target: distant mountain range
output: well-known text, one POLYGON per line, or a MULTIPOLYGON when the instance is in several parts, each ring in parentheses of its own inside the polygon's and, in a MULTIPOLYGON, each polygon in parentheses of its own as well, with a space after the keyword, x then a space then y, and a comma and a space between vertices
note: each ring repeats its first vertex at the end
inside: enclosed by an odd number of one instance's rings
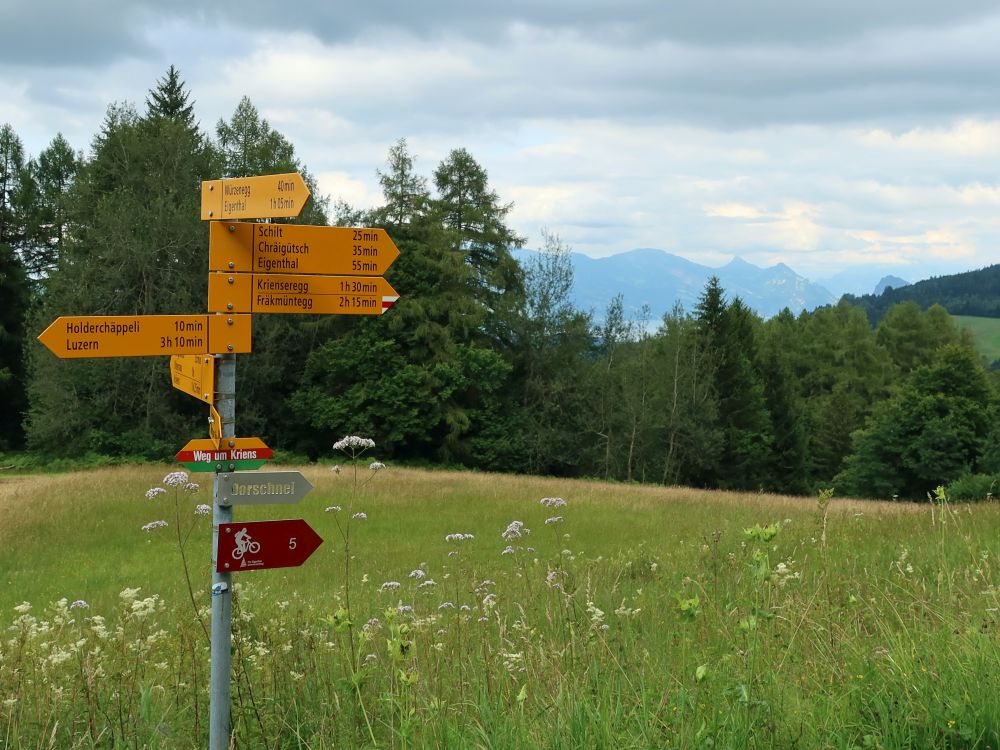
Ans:
MULTIPOLYGON (((712 268, 657 249, 644 248, 601 258, 594 258, 577 253, 570 254, 574 270, 574 302, 579 309, 592 312, 600 319, 615 295, 622 293, 626 316, 637 320, 644 305, 649 307, 651 321, 656 322, 679 302, 688 313, 693 309, 709 278, 714 275, 718 278, 729 299, 737 296, 764 318, 771 317, 787 306, 794 313, 837 302, 837 298, 827 289, 797 274, 784 263, 762 269, 737 257, 721 268, 712 268)), ((520 250, 514 253, 520 262, 528 261, 536 251, 520 250)))
MULTIPOLYGON (((650 323, 654 325, 679 302, 687 313, 692 311, 711 276, 717 276, 728 298, 739 297, 762 317, 769 318, 787 307, 794 313, 836 303, 842 298, 865 309, 873 323, 877 323, 891 304, 911 299, 924 308, 940 303, 954 315, 1000 317, 1000 264, 975 271, 936 277, 912 283, 873 267, 849 269, 830 277, 821 285, 799 275, 782 262, 763 269, 738 257, 718 269, 702 265, 658 249, 643 248, 601 258, 594 258, 578 253, 569 253, 574 270, 574 304, 579 309, 593 313, 597 319, 603 318, 609 303, 618 293, 622 295, 626 315, 633 320, 640 319, 643 306, 648 306, 650 323)), ((538 256, 534 250, 516 250, 513 255, 523 264, 538 256)))

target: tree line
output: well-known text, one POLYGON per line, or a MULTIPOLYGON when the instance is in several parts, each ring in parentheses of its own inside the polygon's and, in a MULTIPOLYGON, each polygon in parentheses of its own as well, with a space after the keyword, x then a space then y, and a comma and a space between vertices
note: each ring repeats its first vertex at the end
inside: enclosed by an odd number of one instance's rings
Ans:
POLYGON ((1000 286, 1000 264, 995 264, 978 270, 928 279, 897 288, 888 288, 881 294, 845 295, 845 300, 864 309, 872 323, 876 324, 883 319, 890 307, 903 301, 913 301, 925 309, 934 304, 940 304, 954 315, 1000 318, 1000 295, 996 294, 1000 286))
MULTIPOLYGON (((522 267, 510 252, 526 242, 507 223, 511 208, 490 185, 487 173, 466 149, 456 148, 426 177, 404 139, 392 145, 379 175, 383 205, 370 209, 313 199, 297 222, 386 228, 402 254, 385 275, 402 299, 384 316, 255 315, 252 354, 238 358, 237 432, 261 437, 274 448, 318 458, 344 433, 374 437, 383 458, 504 471, 807 494, 823 488, 866 497, 922 498, 937 485, 949 484, 971 496, 986 494, 1000 469, 997 388, 971 344, 943 307, 897 303, 874 328, 863 310, 846 302, 796 316, 787 311, 765 321, 712 279, 691 311, 676 308, 661 321, 629 321, 618 297, 599 316, 573 307, 570 250, 555 234, 544 235, 542 252, 522 267)), ((269 125, 247 97, 209 133, 201 128, 179 73, 171 67, 149 92, 143 112, 130 105, 111 105, 85 156, 59 136, 35 158, 28 158, 10 125, 0 128, 0 386, 0 448, 52 456, 123 455, 163 459, 205 430, 204 406, 172 388, 164 358, 59 361, 33 340, 58 315, 190 313, 206 309, 207 232, 198 215, 201 180, 299 170, 317 195, 312 178, 288 140, 269 125)))

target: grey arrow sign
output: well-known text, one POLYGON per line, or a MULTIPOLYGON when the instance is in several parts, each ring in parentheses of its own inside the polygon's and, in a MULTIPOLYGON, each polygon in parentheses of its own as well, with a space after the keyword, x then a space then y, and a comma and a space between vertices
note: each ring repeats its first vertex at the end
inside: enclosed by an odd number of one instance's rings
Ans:
POLYGON ((313 489, 313 485, 298 471, 283 471, 261 472, 245 472, 219 473, 219 492, 217 503, 222 506, 237 504, 296 504, 309 492, 313 489))

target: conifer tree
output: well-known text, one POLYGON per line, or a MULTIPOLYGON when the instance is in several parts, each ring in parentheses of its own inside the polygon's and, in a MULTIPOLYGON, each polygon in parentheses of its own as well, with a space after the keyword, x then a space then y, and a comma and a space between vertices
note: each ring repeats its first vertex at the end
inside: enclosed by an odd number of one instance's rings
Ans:
MULTIPOLYGON (((112 105, 92 145, 92 158, 78 173, 70 190, 72 230, 64 241, 62 255, 46 283, 46 290, 31 329, 37 333, 60 315, 193 313, 206 309, 205 231, 200 219, 200 181, 214 176, 213 154, 185 107, 174 106, 187 97, 176 89, 176 77, 169 74, 150 94, 148 112, 142 118, 129 105, 112 105)), ((166 361, 162 357, 79 360, 66 368, 48 352, 33 348, 28 439, 39 450, 69 454, 93 451, 116 454, 141 452, 160 457, 204 421, 203 413, 192 400, 170 389, 166 361)))
POLYGON ((7 450, 20 447, 23 442, 23 429, 22 422, 27 405, 26 386, 26 376, 23 353, 25 334, 25 319, 30 298, 30 289, 26 272, 11 244, 0 242, 0 324, 0 425, 0 450, 7 450))
POLYGON ((23 220, 19 213, 20 194, 25 167, 23 144, 10 124, 4 124, 0 129, 0 243, 15 245, 20 243, 23 238, 23 220))
POLYGON ((488 315, 482 325, 482 330, 495 346, 503 347, 510 344, 510 326, 523 294, 523 273, 511 253, 512 249, 523 246, 525 240, 507 226, 506 221, 513 204, 503 204, 494 190, 489 186, 487 173, 466 149, 454 149, 434 172, 434 182, 438 195, 432 206, 449 233, 451 244, 472 270, 470 292, 488 315))
POLYGON ((22 421, 26 407, 26 377, 23 354, 27 310, 30 300, 30 286, 26 271, 16 250, 24 246, 24 207, 26 200, 26 189, 31 186, 25 170, 23 144, 11 125, 5 123, 0 129, 0 406, 0 451, 19 447, 23 441, 22 421))
POLYGON ((759 489, 767 477, 766 466, 773 437, 761 377, 754 365, 755 354, 756 317, 738 298, 727 304, 717 278, 712 277, 695 308, 700 332, 712 365, 713 390, 718 401, 718 427, 721 432, 721 449, 717 466, 704 480, 717 482, 720 487, 730 489, 759 489))
POLYGON ((36 279, 44 279, 52 273, 60 259, 70 226, 70 209, 69 202, 70 190, 81 164, 81 158, 75 153, 62 135, 58 134, 47 148, 41 152, 37 158, 29 161, 26 172, 31 183, 33 192, 25 212, 25 241, 22 254, 29 273, 36 279))
POLYGON ((147 110, 146 117, 150 119, 165 118, 184 125, 193 131, 197 129, 197 124, 194 119, 194 103, 189 101, 191 93, 186 90, 184 82, 180 78, 179 72, 172 64, 165 75, 157 81, 157 86, 148 93, 146 100, 147 110))

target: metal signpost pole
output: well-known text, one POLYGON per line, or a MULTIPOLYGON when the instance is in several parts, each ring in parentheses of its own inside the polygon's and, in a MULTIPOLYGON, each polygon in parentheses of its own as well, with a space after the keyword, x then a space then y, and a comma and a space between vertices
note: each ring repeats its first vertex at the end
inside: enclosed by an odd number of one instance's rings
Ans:
MULTIPOLYGON (((233 522, 233 510, 219 480, 219 475, 215 474, 214 482, 213 525, 213 567, 211 621, 209 750, 228 750, 230 729, 231 667, 231 627, 232 605, 231 572, 216 572, 220 528, 233 522), (224 504, 219 501, 225 496, 224 504)), ((216 391, 214 405, 222 419, 221 438, 235 438, 235 354, 216 356, 216 391)))

